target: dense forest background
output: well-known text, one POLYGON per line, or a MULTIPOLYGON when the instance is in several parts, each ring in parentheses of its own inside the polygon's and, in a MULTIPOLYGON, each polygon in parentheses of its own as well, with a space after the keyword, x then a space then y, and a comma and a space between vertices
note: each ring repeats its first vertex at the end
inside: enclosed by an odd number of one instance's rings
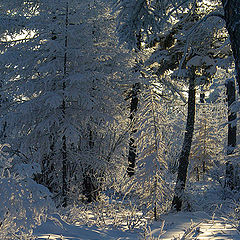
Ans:
POLYGON ((212 206, 207 203, 199 204, 196 190, 208 190, 220 185, 222 199, 231 198, 235 203, 233 213, 238 207, 240 183, 239 166, 239 140, 237 116, 239 109, 237 90, 240 86, 240 28, 240 2, 236 0, 153 0, 118 0, 114 1, 100 0, 1 0, 0 5, 0 133, 1 150, 0 167, 1 172, 0 183, 0 235, 2 239, 27 239, 32 233, 32 229, 46 220, 50 213, 57 212, 67 219, 75 219, 77 213, 83 215, 90 210, 99 216, 111 212, 109 218, 114 219, 116 225, 122 225, 119 214, 123 213, 129 229, 141 226, 142 221, 158 220, 162 214, 172 211, 193 211, 212 206))

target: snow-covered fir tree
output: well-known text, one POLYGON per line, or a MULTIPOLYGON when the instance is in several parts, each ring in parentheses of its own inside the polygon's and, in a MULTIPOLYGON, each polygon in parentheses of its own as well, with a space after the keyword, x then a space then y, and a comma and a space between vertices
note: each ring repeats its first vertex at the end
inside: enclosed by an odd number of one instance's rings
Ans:
POLYGON ((126 126, 123 120, 125 116, 119 81, 125 82, 126 74, 120 69, 127 66, 129 61, 126 53, 120 49, 116 51, 112 48, 117 44, 113 35, 114 19, 110 14, 110 9, 104 1, 88 1, 84 2, 72 1, 53 1, 27 2, 19 7, 18 11, 8 12, 12 4, 6 6, 6 15, 12 22, 16 16, 22 17, 25 24, 18 26, 19 22, 15 23, 16 27, 2 33, 2 39, 4 43, 3 53, 1 57, 2 77, 2 97, 8 98, 8 103, 4 105, 2 120, 6 129, 2 129, 15 150, 25 156, 31 157, 41 164, 43 173, 37 176, 37 180, 47 186, 57 196, 61 196, 64 206, 68 202, 71 195, 85 195, 87 201, 93 201, 97 196, 101 183, 106 175, 115 169, 118 160, 113 157, 125 136, 126 126))

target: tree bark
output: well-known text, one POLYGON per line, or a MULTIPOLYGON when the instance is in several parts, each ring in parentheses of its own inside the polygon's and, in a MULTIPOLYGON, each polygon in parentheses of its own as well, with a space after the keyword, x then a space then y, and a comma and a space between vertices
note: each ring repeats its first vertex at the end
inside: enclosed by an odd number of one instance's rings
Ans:
MULTIPOLYGON (((129 116, 131 123, 131 130, 129 142, 129 146, 128 163, 127 173, 129 177, 131 177, 135 174, 136 156, 136 149, 137 147, 135 143, 134 134, 136 133, 137 129, 135 129, 135 122, 134 120, 135 116, 138 106, 138 95, 140 88, 140 83, 137 83, 133 84, 131 93, 130 94, 131 99, 130 114, 130 118, 129 116)), ((136 43, 137 49, 135 49, 136 52, 141 51, 141 29, 137 35, 136 33, 136 37, 137 41, 136 43)), ((136 73, 138 70, 138 66, 135 70, 136 73)), ((136 63, 138 63, 137 59, 136 58, 136 63)))
POLYGON ((130 135, 129 145, 128 164, 127 173, 129 177, 133 176, 135 172, 136 158, 136 146, 135 142, 134 137, 133 135, 135 134, 137 130, 135 127, 135 119, 134 121, 135 116, 138 106, 138 95, 140 88, 140 83, 135 83, 132 88, 131 95, 130 118, 132 129, 130 135))
MULTIPOLYGON (((228 125, 228 135, 227 150, 227 154, 228 156, 232 154, 233 154, 234 150, 236 146, 236 132, 237 130, 236 123, 231 124, 231 122, 236 121, 236 119, 237 117, 235 112, 230 112, 230 110, 228 110, 229 112, 228 118, 228 122, 230 122, 228 125)), ((234 167, 231 161, 227 161, 226 166, 225 187, 227 187, 231 189, 232 191, 235 187, 234 180, 234 167)), ((235 80, 233 79, 229 79, 226 84, 227 90, 227 96, 228 108, 230 107, 232 103, 236 100, 236 95, 235 80)))
MULTIPOLYGON (((94 174, 94 171, 91 166, 92 165, 88 165, 84 170, 83 175, 83 180, 82 187, 83 185, 83 190, 82 192, 86 199, 86 203, 90 203, 97 200, 98 192, 99 192, 97 188, 96 171, 94 174)), ((89 128, 89 140, 88 145, 90 153, 94 147, 93 130, 92 132, 90 125, 89 128)))
MULTIPOLYGON (((228 124, 228 147, 227 154, 229 155, 233 153, 234 149, 236 146, 236 125, 234 124, 228 124)), ((228 108, 230 108, 231 104, 236 100, 236 96, 235 81, 234 79, 229 79, 226 84, 227 90, 227 96, 228 108)), ((232 122, 236 120, 236 116, 237 117, 235 112, 230 112, 230 110, 228 110, 229 112, 228 118, 228 122, 232 122)))
POLYGON ((236 75, 236 79, 238 84, 239 92, 240 94, 240 43, 239 38, 240 40, 240 1, 238 0, 222 0, 222 4, 223 6, 225 19, 226 23, 226 27, 228 31, 230 38, 231 45, 235 61, 236 75))
POLYGON ((86 202, 89 203, 90 203, 97 200, 99 191, 99 189, 97 189, 96 178, 94 171, 91 167, 92 166, 87 166, 89 167, 85 169, 83 175, 83 192, 82 192, 86 199, 86 202))
MULTIPOLYGON (((206 158, 205 160, 206 155, 206 151, 207 143, 206 145, 207 131, 207 123, 205 118, 204 121, 204 141, 203 145, 204 153, 204 159, 202 161, 202 174, 203 180, 205 179, 206 167, 206 158)), ((200 94, 200 103, 203 104, 205 103, 205 94, 206 93, 202 92, 200 94)), ((205 109, 203 112, 204 117, 206 118, 205 109)), ((199 178, 198 182, 200 180, 199 178)))
MULTIPOLYGON (((68 22, 68 18, 69 10, 68 1, 66 1, 66 5, 65 16, 66 16, 65 21, 65 42, 64 47, 65 47, 64 51, 64 55, 63 74, 63 82, 62 87, 63 93, 62 112, 63 120, 65 119, 66 115, 66 103, 64 94, 66 87, 66 81, 65 79, 67 75, 67 59, 68 39, 68 27, 69 23, 68 22)), ((66 207, 68 203, 67 197, 68 191, 67 169, 67 152, 66 135, 64 134, 62 138, 62 187, 63 207, 66 207)))
POLYGON ((187 119, 185 135, 181 153, 178 161, 179 163, 177 179, 175 189, 175 194, 172 203, 172 209, 177 211, 181 211, 183 201, 183 197, 186 183, 188 167, 189 163, 189 158, 191 147, 194 129, 195 115, 195 82, 195 73, 193 70, 189 80, 188 101, 188 108, 187 119))
MULTIPOLYGON (((238 84, 239 94, 240 92, 240 40, 239 42, 240 36, 240 0, 222 0, 223 10, 224 8, 224 14, 226 25, 229 35, 232 49, 235 62, 236 75, 236 79, 238 84)), ((228 123, 228 146, 227 155, 231 155, 236 147, 236 127, 228 123)), ((234 185, 234 168, 231 162, 227 160, 226 167, 226 173, 225 186, 233 190, 235 186, 234 185)), ((227 87, 228 107, 236 100, 235 93, 235 83, 228 82, 227 87)), ((236 118, 236 113, 231 113, 228 117, 228 121, 234 121, 236 118)))

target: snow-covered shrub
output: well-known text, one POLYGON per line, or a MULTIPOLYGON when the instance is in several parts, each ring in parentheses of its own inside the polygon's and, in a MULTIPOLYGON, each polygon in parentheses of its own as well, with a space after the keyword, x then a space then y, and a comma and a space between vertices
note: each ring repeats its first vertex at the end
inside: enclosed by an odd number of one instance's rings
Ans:
POLYGON ((136 230, 143 229, 147 223, 148 219, 146 215, 139 209, 135 202, 130 199, 125 195, 118 193, 109 190, 101 193, 100 198, 98 202, 93 202, 89 204, 73 205, 61 210, 60 214, 63 216, 66 221, 73 224, 82 225, 95 226, 107 228, 116 228, 124 230, 136 230))
POLYGON ((50 193, 47 188, 37 183, 32 179, 34 173, 38 172, 39 168, 36 164, 24 164, 12 166, 13 158, 10 158, 8 153, 4 152, 3 149, 6 145, 0 145, 0 201, 0 239, 27 239, 28 236, 32 234, 32 230, 36 225, 40 225, 42 221, 46 220, 47 213, 52 206, 52 201, 50 197, 50 193))

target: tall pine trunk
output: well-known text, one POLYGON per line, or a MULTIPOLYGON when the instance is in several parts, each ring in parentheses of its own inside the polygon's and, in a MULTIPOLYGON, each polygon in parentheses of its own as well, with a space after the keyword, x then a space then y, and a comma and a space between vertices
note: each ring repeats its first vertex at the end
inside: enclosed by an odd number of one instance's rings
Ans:
MULTIPOLYGON (((68 1, 66 1, 66 5, 65 14, 66 18, 65 19, 65 30, 64 57, 63 76, 64 80, 63 81, 62 87, 63 93, 62 112, 63 120, 64 122, 66 115, 66 102, 64 94, 65 93, 66 85, 67 69, 67 59, 68 39, 68 18, 69 10, 68 1)), ((67 151, 66 136, 64 132, 62 139, 62 187, 63 207, 66 207, 68 203, 67 194, 68 196, 68 189, 67 170, 67 151)))
MULTIPOLYGON (((237 117, 235 112, 230 112, 230 110, 227 111, 229 111, 228 120, 228 122, 230 122, 228 125, 228 129, 227 156, 232 155, 236 146, 236 133, 237 129, 235 123, 231 124, 231 122, 232 122, 236 121, 236 117, 237 117)), ((231 161, 227 161, 226 164, 226 172, 225 187, 227 187, 231 189, 232 191, 235 187, 234 178, 234 167, 231 161)), ((229 79, 226 83, 227 91, 227 95, 228 109, 231 105, 236 99, 236 92, 235 85, 235 81, 232 77, 232 79, 229 79)))
POLYGON ((138 107, 138 103, 139 99, 138 100, 138 95, 140 88, 140 83, 135 83, 132 88, 131 95, 130 118, 129 116, 131 122, 131 124, 130 122, 132 128, 131 129, 129 142, 129 146, 128 163, 129 164, 127 170, 128 176, 130 177, 134 175, 136 162, 136 146, 134 138, 134 134, 135 134, 137 130, 135 126, 135 115, 138 107))
POLYGON ((175 192, 174 197, 172 203, 172 209, 177 211, 181 211, 183 200, 187 176, 189 162, 189 158, 191 147, 194 129, 195 115, 195 96, 196 92, 195 87, 195 72, 193 69, 189 80, 188 101, 188 108, 187 119, 185 135, 181 153, 178 162, 179 163, 177 179, 175 188, 175 192))

